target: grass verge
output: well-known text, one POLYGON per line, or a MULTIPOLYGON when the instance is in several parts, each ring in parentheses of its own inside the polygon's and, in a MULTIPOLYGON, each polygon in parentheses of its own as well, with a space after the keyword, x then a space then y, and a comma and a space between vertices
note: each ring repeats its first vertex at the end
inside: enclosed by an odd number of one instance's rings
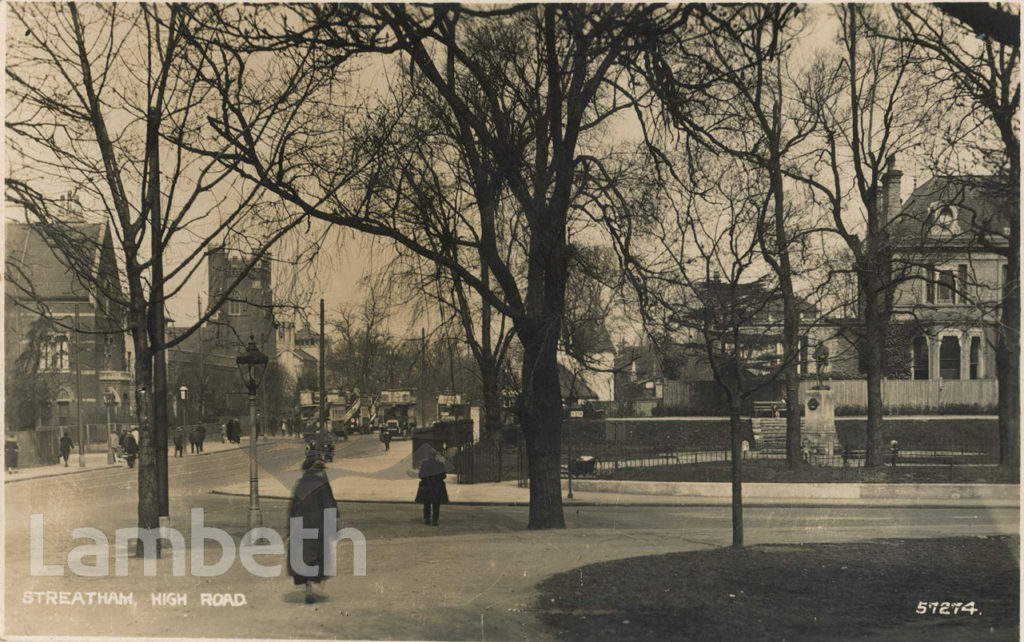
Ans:
POLYGON ((1019 639, 1019 537, 978 538, 894 539, 862 543, 761 546, 641 557, 589 565, 554 576, 541 583, 538 603, 541 617, 561 640, 626 640, 655 639, 709 640, 815 640, 883 635, 891 639, 1019 639), (973 602, 978 611, 975 615, 917 614, 918 602, 973 602))

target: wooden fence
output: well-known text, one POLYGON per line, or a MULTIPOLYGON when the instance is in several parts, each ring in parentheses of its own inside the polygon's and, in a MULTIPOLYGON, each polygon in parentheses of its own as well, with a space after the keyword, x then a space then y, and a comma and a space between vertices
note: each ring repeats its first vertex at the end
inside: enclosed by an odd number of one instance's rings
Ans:
MULTIPOLYGON (((967 410, 973 408, 994 410, 998 402, 998 385, 996 379, 980 379, 976 380, 882 380, 882 400, 888 412, 904 410, 909 412, 945 409, 958 409, 967 410)), ((867 408, 867 389, 865 380, 834 380, 828 383, 832 389, 835 408, 867 408)), ((801 384, 801 395, 817 382, 804 380, 801 384)))

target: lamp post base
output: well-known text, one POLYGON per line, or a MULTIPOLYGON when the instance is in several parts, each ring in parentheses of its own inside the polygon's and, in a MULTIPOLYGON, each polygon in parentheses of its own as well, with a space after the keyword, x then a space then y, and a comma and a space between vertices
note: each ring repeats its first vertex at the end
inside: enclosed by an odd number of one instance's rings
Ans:
POLYGON ((249 529, 257 528, 262 527, 262 516, 260 508, 250 508, 248 512, 248 525, 249 529))

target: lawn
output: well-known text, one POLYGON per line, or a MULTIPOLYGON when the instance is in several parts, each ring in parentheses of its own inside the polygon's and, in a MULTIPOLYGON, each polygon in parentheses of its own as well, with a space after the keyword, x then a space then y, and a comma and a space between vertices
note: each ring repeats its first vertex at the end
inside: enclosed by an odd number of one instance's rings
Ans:
MULTIPOLYGON (((1019 470, 1007 470, 993 466, 888 466, 873 468, 852 467, 848 468, 804 466, 791 470, 787 468, 782 460, 748 460, 743 462, 742 473, 743 480, 747 482, 848 483, 1019 483, 1019 470)), ((621 468, 610 473, 606 478, 618 480, 649 481, 728 482, 731 478, 731 464, 725 461, 693 464, 657 466, 638 468, 621 468)))
POLYGON ((848 638, 886 634, 889 639, 956 639, 1017 640, 1019 627, 1019 537, 980 537, 970 538, 881 540, 867 543, 762 546, 640 557, 590 565, 550 577, 539 585, 538 610, 558 638, 568 640, 764 640, 816 640, 840 637, 848 638), (942 606, 941 602, 972 603, 975 614, 951 612, 966 607, 942 606), (921 601, 926 614, 917 614, 921 601))

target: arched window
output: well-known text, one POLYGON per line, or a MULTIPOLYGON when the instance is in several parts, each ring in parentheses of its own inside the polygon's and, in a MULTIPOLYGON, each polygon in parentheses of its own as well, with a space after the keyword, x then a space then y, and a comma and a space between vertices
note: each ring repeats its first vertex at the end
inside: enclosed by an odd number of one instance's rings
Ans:
POLYGON ((957 212, 955 208, 949 205, 941 205, 935 211, 933 233, 935 235, 959 235, 961 231, 957 218, 957 212))
POLYGON ((65 388, 61 388, 58 392, 56 397, 57 419, 57 425, 61 426, 68 425, 70 418, 70 409, 72 398, 71 393, 65 388))
POLYGON ((913 354, 913 379, 918 380, 927 380, 929 377, 929 366, 928 343, 926 337, 919 336, 914 339, 912 348, 913 354))
POLYGON ((976 336, 970 338, 969 357, 969 375, 970 379, 979 379, 981 375, 980 358, 981 360, 981 338, 976 336))
POLYGON ((960 366, 961 356, 959 339, 954 336, 946 336, 941 339, 939 361, 940 359, 940 378, 945 379, 960 379, 960 366))

